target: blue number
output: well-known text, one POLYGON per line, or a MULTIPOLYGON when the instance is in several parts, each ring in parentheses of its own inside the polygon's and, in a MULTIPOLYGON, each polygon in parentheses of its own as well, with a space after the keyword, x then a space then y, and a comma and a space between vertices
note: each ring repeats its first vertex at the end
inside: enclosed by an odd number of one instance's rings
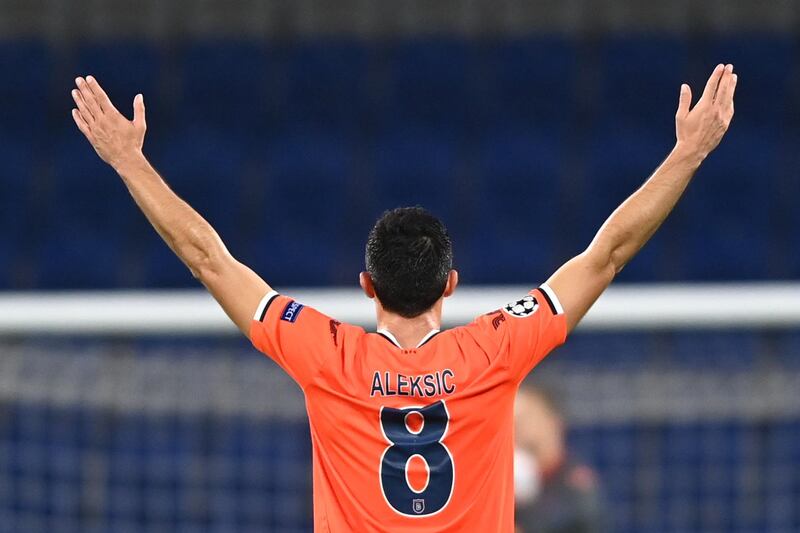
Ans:
POLYGON ((449 414, 443 400, 425 407, 399 409, 383 407, 380 415, 382 430, 389 444, 382 456, 380 468, 381 487, 386 500, 395 511, 406 516, 422 516, 434 514, 440 511, 448 504, 454 488, 454 462, 448 449, 442 442, 449 425, 449 414), (407 476, 408 464, 413 456, 420 456, 428 467, 428 483, 419 492, 410 486, 407 476), (406 418, 411 413, 417 413, 421 418, 421 428, 416 432, 407 426, 406 418))

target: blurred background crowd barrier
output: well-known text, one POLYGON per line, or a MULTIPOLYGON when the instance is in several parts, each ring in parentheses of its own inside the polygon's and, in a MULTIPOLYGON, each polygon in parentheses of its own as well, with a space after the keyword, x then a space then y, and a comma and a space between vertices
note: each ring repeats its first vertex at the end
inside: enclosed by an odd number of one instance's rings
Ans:
MULTIPOLYGON (((103 328, 88 319, 80 336, 59 325, 100 301, 113 306, 113 295, 61 295, 43 291, 194 288, 196 282, 149 228, 120 183, 76 131, 69 116, 71 82, 77 74, 95 74, 123 111, 141 91, 149 108, 146 151, 171 185, 217 227, 231 251, 285 293, 293 287, 353 286, 363 261, 363 241, 375 217, 385 208, 420 203, 442 217, 454 236, 457 267, 464 285, 538 284, 567 258, 583 249, 609 212, 651 172, 674 142, 673 118, 681 82, 691 83, 697 93, 717 62, 734 62, 740 75, 734 124, 720 148, 703 167, 670 221, 619 277, 621 283, 769 281, 800 278, 799 71, 800 4, 793 1, 426 1, 312 0, 238 1, 0 0, 0 290, 0 355, 0 532, 308 531, 310 527, 310 446, 301 395, 286 377, 211 316, 206 334, 186 326, 200 307, 162 318, 162 328, 103 328), (13 291, 31 291, 39 307, 23 317, 13 291)), ((764 297, 760 285, 722 287, 725 297, 685 285, 682 312, 655 298, 645 321, 632 328, 633 312, 608 321, 600 311, 533 375, 564 390, 571 448, 596 470, 603 486, 613 531, 645 533, 800 530, 800 330, 795 286, 773 286, 764 297)), ((105 315, 134 320, 167 305, 154 294, 133 292, 142 308, 109 307, 105 315)), ((368 302, 347 296, 345 317, 370 326, 368 302)), ((505 303, 506 290, 484 287, 477 294, 488 311, 505 303)), ((473 307, 449 307, 450 322, 462 321, 473 307)))

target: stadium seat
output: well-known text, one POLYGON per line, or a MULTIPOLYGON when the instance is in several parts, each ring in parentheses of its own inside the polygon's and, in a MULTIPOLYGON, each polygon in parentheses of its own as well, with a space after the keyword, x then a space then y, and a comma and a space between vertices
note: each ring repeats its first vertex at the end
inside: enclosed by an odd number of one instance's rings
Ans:
POLYGON ((0 158, 3 162, 3 168, 0 172, 0 240, 0 288, 10 288, 13 284, 14 273, 13 264, 20 252, 20 244, 25 243, 29 245, 37 239, 36 218, 31 210, 34 203, 33 194, 36 183, 36 162, 35 155, 28 144, 0 134, 0 158))
POLYGON ((478 101, 475 89, 478 74, 475 45, 465 41, 440 39, 403 41, 389 45, 386 55, 388 78, 384 92, 385 98, 381 114, 386 124, 392 125, 399 124, 409 127, 424 126, 462 130, 469 128, 475 120, 474 111, 478 101))
POLYGON ((764 279, 772 271, 769 232, 774 214, 770 208, 775 198, 775 185, 778 180, 778 142, 773 138, 752 130, 734 127, 695 177, 683 201, 690 221, 684 229, 683 242, 688 253, 684 255, 684 270, 692 279, 711 280, 764 279))
POLYGON ((0 72, 7 73, 0 78, 0 98, 5 103, 0 110, 0 132, 28 142, 35 142, 47 127, 47 115, 49 108, 50 83, 53 66, 50 51, 43 41, 0 41, 0 72))
POLYGON ((70 68, 68 84, 77 75, 85 76, 91 74, 97 78, 111 99, 122 112, 130 117, 134 95, 142 92, 147 99, 148 113, 154 117, 158 115, 153 108, 161 103, 159 85, 164 78, 161 49, 152 44, 139 41, 126 41, 108 42, 104 41, 84 44, 78 48, 74 62, 70 68))
POLYGON ((370 146, 370 167, 371 189, 363 192, 371 194, 380 210, 403 206, 421 205, 444 219, 445 223, 454 220, 458 213, 459 204, 463 201, 465 191, 460 182, 461 173, 458 141, 452 135, 435 130, 402 129, 398 129, 376 139, 370 146))
POLYGON ((600 44, 599 53, 600 73, 598 98, 595 103, 600 121, 625 125, 643 125, 647 127, 671 127, 678 100, 680 84, 688 80, 689 50, 687 41, 678 37, 668 36, 637 35, 611 37, 600 44))
POLYGON ((800 165, 800 152, 797 148, 800 144, 800 130, 791 129, 778 140, 770 137, 776 143, 777 155, 776 153, 777 165, 774 173, 769 176, 772 182, 769 209, 769 226, 767 238, 771 241, 770 255, 775 258, 777 269, 771 272, 774 277, 785 279, 800 279, 800 254, 796 253, 796 244, 800 238, 800 212, 797 208, 797 199, 800 195, 800 180, 786 178, 795 175, 800 165))
POLYGON ((371 50, 366 43, 342 40, 300 42, 291 46, 288 52, 288 86, 286 107, 289 123, 295 127, 300 125, 305 127, 351 129, 366 126, 371 119, 370 114, 372 107, 370 87, 371 50))
MULTIPOLYGON (((599 128, 592 132, 587 148, 583 174, 578 186, 565 192, 579 198, 580 209, 569 215, 576 220, 580 240, 578 252, 588 245, 595 233, 616 208, 646 180, 672 148, 674 133, 666 129, 661 133, 637 127, 622 128, 617 129, 599 128)), ((664 275, 663 270, 669 262, 665 236, 671 231, 675 221, 670 221, 661 231, 665 232, 651 240, 643 250, 623 271, 621 279, 628 281, 645 281, 657 279, 664 275)))
POLYGON ((682 332, 675 335, 667 356, 670 364, 680 365, 698 369, 739 370, 751 368, 755 363, 759 354, 763 352, 763 347, 757 334, 750 332, 682 332))
POLYGON ((789 368, 796 369, 800 368, 800 332, 796 331, 787 331, 776 334, 777 342, 776 358, 779 364, 789 368))
POLYGON ((753 127, 765 128, 771 132, 779 131, 790 124, 795 124, 798 117, 797 107, 794 97, 795 79, 792 69, 786 67, 796 60, 799 51, 791 34, 773 34, 748 34, 732 36, 715 36, 710 41, 705 55, 709 66, 722 62, 734 64, 736 71, 741 74, 736 91, 736 128, 753 127))
POLYGON ((115 288, 120 285, 123 253, 120 239, 115 233, 106 231, 102 228, 92 228, 77 226, 66 226, 50 232, 37 250, 38 268, 38 287, 46 289, 104 289, 115 288))
POLYGON ((189 128, 171 131, 152 158, 168 183, 175 191, 212 223, 224 237, 232 238, 239 228, 238 224, 244 190, 247 156, 246 147, 235 138, 222 131, 189 128))
POLYGON ((481 70, 483 74, 477 84, 481 92, 481 97, 474 105, 486 111, 488 122, 499 127, 533 127, 545 129, 563 130, 573 117, 576 109, 576 88, 578 68, 578 56, 574 41, 557 37, 530 37, 532 38, 493 41, 484 46, 481 70))
POLYGON ((521 283, 535 283, 554 269, 555 253, 553 242, 558 236, 558 219, 561 212, 559 185, 564 154, 562 145, 547 132, 539 130, 508 130, 487 134, 476 148, 474 202, 471 239, 464 245, 473 276, 469 281, 480 283, 496 283, 500 280, 521 283))
POLYGON ((205 41, 191 44, 181 50, 179 57, 180 95, 178 102, 180 123, 185 126, 198 125, 205 127, 220 128, 233 133, 250 132, 268 128, 274 120, 283 101, 280 88, 285 75, 275 53, 269 51, 262 43, 242 41, 205 41))
POLYGON ((0 290, 5 290, 14 288, 14 265, 15 245, 10 239, 0 235, 0 290))
POLYGON ((266 191, 264 204, 259 208, 254 234, 246 252, 258 268, 273 281, 293 285, 320 285, 330 283, 341 253, 338 244, 345 239, 349 207, 358 193, 353 184, 353 175, 356 168, 354 140, 342 132, 323 130, 295 129, 267 142, 262 152, 264 173, 259 184, 266 191))
POLYGON ((133 217, 137 216, 137 210, 130 200, 124 185, 114 171, 100 159, 83 136, 77 130, 65 132, 52 148, 52 194, 49 200, 46 221, 49 228, 57 225, 66 229, 82 227, 86 228, 103 229, 118 233, 120 239, 124 239, 133 217))
POLYGON ((601 368, 608 371, 615 370, 629 370, 645 367, 658 356, 658 347, 653 336, 649 334, 637 333, 582 333, 571 336, 569 341, 559 352, 559 358, 563 360, 564 364, 601 368))
POLYGON ((35 242, 40 286, 48 288, 107 288, 117 286, 119 281, 123 248, 129 243, 132 222, 140 216, 130 199, 121 181, 111 169, 99 159, 87 142, 76 132, 68 132, 52 147, 52 187, 47 198, 48 211, 41 214, 33 230, 40 236, 35 242))
MULTIPOLYGON (((234 247, 240 242, 242 209, 246 168, 246 150, 236 139, 217 131, 200 128, 175 130, 165 135, 165 139, 151 159, 172 188, 210 222, 228 245, 234 247)), ((149 232, 146 237, 145 274, 149 286, 168 287, 193 286, 194 282, 188 270, 155 234, 149 232)))

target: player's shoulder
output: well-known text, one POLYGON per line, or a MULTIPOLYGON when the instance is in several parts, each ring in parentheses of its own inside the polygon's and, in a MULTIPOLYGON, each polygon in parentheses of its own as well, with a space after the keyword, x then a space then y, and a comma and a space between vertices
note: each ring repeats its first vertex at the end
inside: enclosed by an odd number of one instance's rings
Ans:
POLYGON ((367 332, 362 327, 352 324, 346 322, 342 322, 334 318, 326 317, 327 321, 327 332, 334 346, 337 347, 344 345, 345 341, 354 344, 363 340, 367 336, 367 332))
POLYGON ((478 325, 490 325, 492 330, 496 331, 509 319, 524 319, 539 316, 543 313, 552 316, 563 314, 563 310, 554 292, 545 284, 544 284, 516 298, 510 300, 500 307, 476 318, 472 323, 466 325, 466 327, 478 325))
POLYGON ((345 323, 304 302, 304 300, 272 291, 263 298, 253 318, 256 322, 277 324, 288 330, 296 330, 298 334, 309 337, 329 337, 336 346, 345 333, 356 336, 365 334, 363 328, 350 324, 345 323))

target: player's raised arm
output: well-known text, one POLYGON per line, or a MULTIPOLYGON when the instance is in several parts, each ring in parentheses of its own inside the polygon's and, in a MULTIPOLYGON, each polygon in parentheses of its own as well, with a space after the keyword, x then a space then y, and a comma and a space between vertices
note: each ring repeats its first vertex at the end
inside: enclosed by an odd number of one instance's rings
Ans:
POLYGON ((89 76, 76 78, 76 88, 71 92, 77 108, 72 110, 72 116, 79 129, 88 139, 100 157, 120 175, 135 201, 161 237, 211 293, 239 329, 248 335, 252 318, 261 298, 272 289, 258 275, 232 257, 216 232, 199 214, 173 192, 145 158, 142 151, 146 127, 143 95, 137 95, 134 101, 134 117, 131 122, 117 110, 96 80, 89 76))
POLYGON ((690 109, 692 96, 688 85, 682 84, 676 120, 676 145, 664 161, 639 190, 622 203, 605 222, 587 249, 561 267, 547 283, 557 295, 565 311, 568 331, 573 329, 613 279, 650 238, 672 210, 702 162, 719 143, 727 130, 734 113, 733 98, 737 81, 732 65, 718 65, 710 77, 703 93, 696 105, 690 109))

